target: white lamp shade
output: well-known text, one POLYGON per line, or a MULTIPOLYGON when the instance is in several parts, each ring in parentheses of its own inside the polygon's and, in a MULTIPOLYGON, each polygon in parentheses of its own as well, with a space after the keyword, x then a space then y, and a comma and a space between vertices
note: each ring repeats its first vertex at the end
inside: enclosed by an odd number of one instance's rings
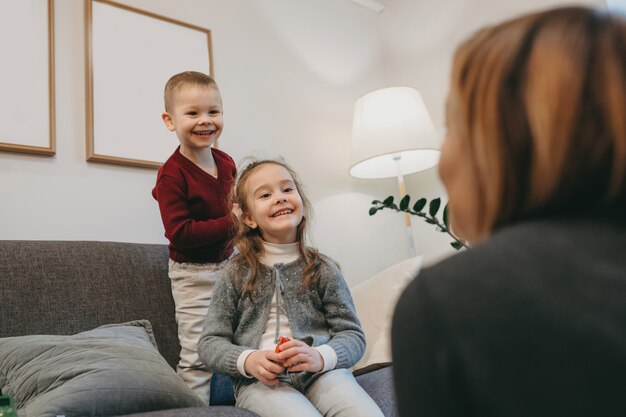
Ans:
POLYGON ((364 95, 357 100, 354 106, 350 175, 359 178, 385 178, 414 173, 433 167, 439 160, 439 143, 431 119, 418 91, 410 87, 391 87, 374 91, 364 95), (399 157, 400 173, 396 161, 399 157))

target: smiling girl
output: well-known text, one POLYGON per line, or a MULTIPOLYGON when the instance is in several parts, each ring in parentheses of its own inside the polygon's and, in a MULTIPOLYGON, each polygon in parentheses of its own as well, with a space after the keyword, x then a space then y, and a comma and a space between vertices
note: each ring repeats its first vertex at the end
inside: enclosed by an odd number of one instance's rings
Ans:
POLYGON ((310 206, 294 173, 285 163, 273 160, 252 162, 242 171, 236 186, 234 202, 240 205, 241 213, 235 244, 240 252, 226 265, 224 277, 217 284, 198 347, 200 358, 211 370, 229 375, 234 380, 237 406, 248 409, 262 416, 292 416, 295 410, 299 416, 383 416, 378 406, 358 384, 348 369, 360 359, 365 349, 365 337, 359 322, 349 290, 339 269, 334 262, 305 243, 310 206), (276 348, 280 335, 291 339, 276 348))

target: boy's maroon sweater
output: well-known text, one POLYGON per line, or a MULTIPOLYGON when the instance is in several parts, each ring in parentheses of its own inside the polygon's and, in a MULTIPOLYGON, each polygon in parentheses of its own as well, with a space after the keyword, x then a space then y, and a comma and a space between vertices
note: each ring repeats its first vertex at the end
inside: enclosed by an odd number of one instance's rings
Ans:
POLYGON ((234 233, 234 225, 228 200, 236 175, 236 166, 231 157, 224 152, 217 149, 212 149, 218 172, 218 178, 212 176, 181 154, 178 148, 159 170, 156 185, 151 194, 158 202, 165 230, 165 235, 169 241, 170 258, 177 262, 209 263, 218 263, 228 258, 233 251, 229 242, 234 233))

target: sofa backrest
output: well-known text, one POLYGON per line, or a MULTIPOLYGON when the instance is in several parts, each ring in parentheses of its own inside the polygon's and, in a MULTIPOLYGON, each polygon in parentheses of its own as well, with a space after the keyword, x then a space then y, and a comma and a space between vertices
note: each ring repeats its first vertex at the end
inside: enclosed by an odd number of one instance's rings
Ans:
POLYGON ((0 241, 0 337, 34 334, 71 334, 91 329, 104 324, 124 322, 139 319, 148 319, 152 324, 160 352, 172 367, 177 363, 180 349, 177 336, 174 307, 167 270, 168 252, 166 245, 85 241, 0 241))

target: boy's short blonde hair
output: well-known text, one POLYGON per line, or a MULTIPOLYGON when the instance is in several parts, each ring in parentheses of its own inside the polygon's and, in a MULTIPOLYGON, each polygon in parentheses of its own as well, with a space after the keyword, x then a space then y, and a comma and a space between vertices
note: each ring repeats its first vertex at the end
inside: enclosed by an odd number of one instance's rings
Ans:
POLYGON ((166 83, 164 91, 164 103, 166 112, 170 112, 174 99, 175 93, 182 87, 186 85, 197 86, 202 86, 214 88, 219 91, 217 84, 213 78, 206 74, 194 71, 186 71, 173 75, 166 83))
POLYGON ((460 105, 459 120, 461 135, 469 144, 470 151, 467 157, 472 162, 479 185, 481 216, 476 221, 480 229, 492 231, 525 217, 544 214, 601 211, 626 207, 626 19, 589 8, 569 7, 527 15, 481 31, 458 48, 454 59, 450 92, 460 105))

